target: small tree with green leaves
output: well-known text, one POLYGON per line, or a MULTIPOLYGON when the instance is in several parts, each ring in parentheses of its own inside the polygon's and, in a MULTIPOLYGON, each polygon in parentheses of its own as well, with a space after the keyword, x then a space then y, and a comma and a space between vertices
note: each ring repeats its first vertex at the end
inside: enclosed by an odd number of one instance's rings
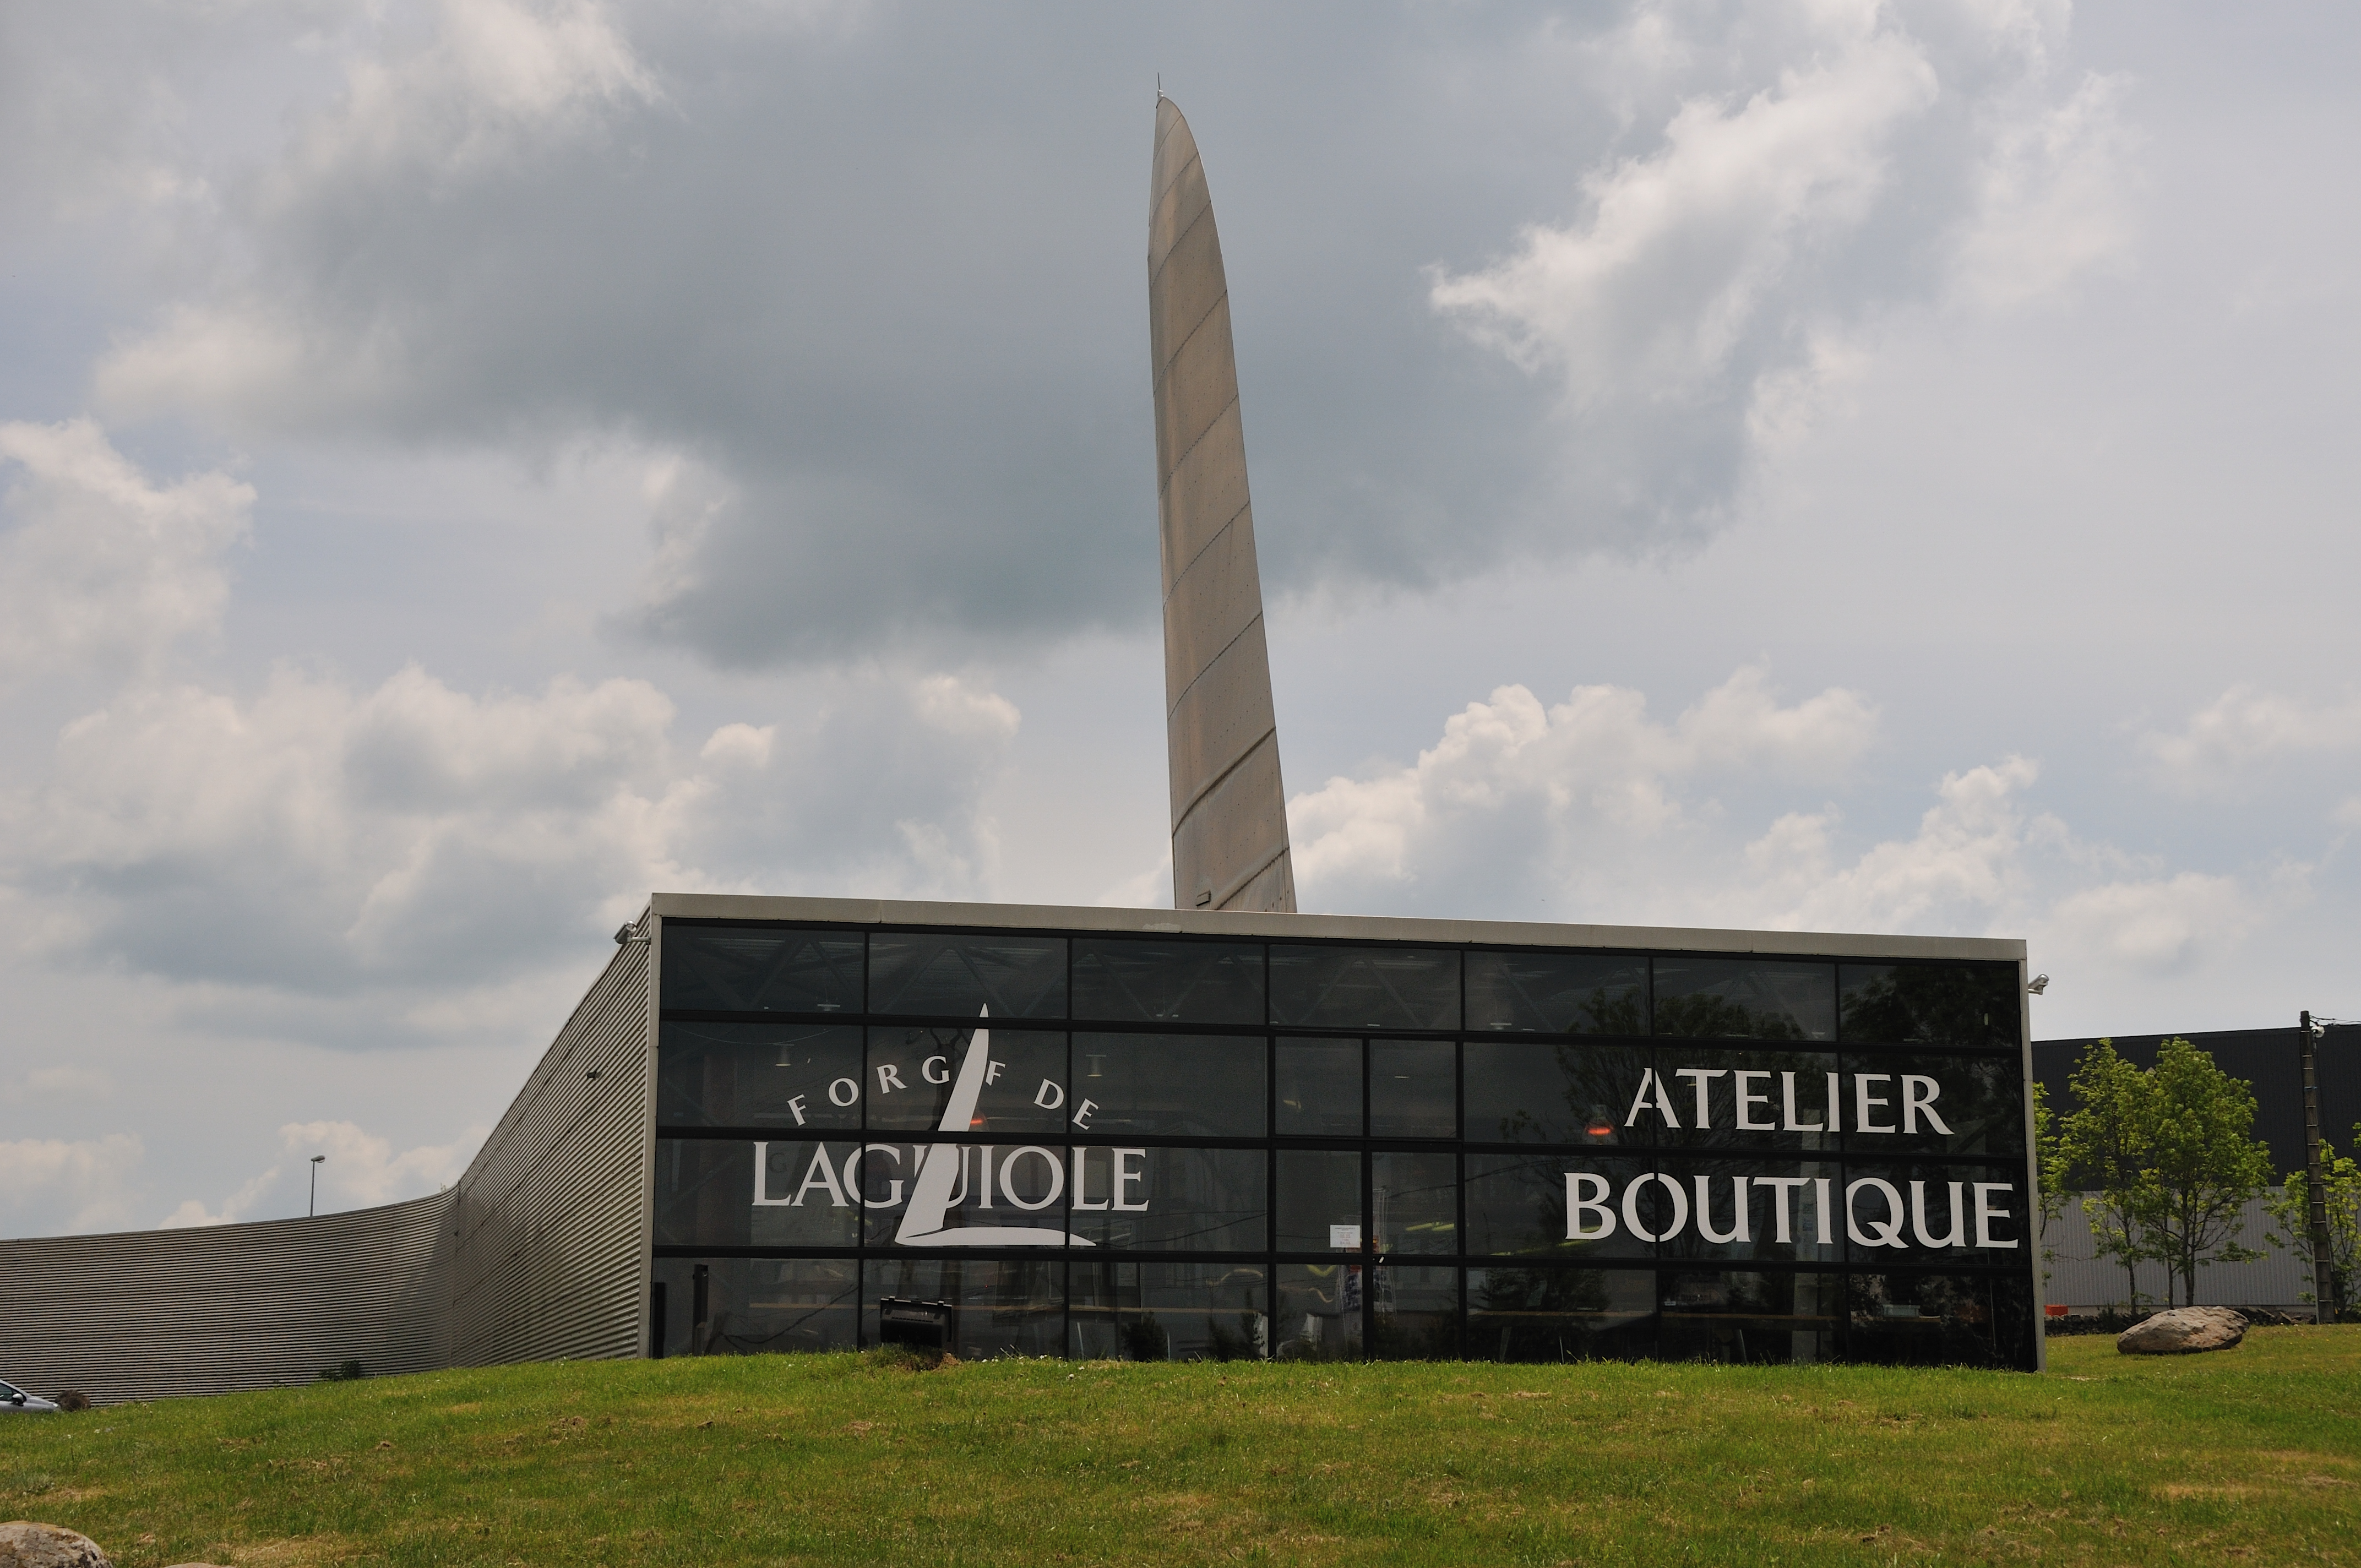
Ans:
POLYGON ((2242 1244, 2246 1207, 2272 1183, 2273 1169, 2268 1145, 2251 1136, 2257 1104, 2249 1084, 2223 1073, 2211 1056, 2180 1036, 2162 1041, 2156 1066, 2144 1075, 2149 1081, 2143 1189, 2137 1201, 2148 1252, 2169 1266, 2168 1304, 2171 1302, 2170 1277, 2179 1277, 2182 1303, 2193 1305, 2198 1270, 2210 1264, 2246 1261, 2265 1256, 2260 1249, 2242 1244))
POLYGON ((2051 1225, 2061 1219, 2070 1190, 2069 1173, 2062 1143, 2060 1121, 2049 1106, 2046 1085, 2037 1079, 2032 1084, 2037 1179, 2040 1187, 2037 1212, 2037 1239, 2044 1266, 2043 1277, 2045 1288, 2050 1273, 2046 1266, 2056 1258, 2055 1242, 2048 1234, 2051 1225))
POLYGON ((2091 1223, 2098 1254, 2126 1268, 2128 1303, 2140 1305, 2136 1266, 2156 1255, 2147 1234, 2146 1217, 2152 1212, 2147 1169, 2154 1115, 2154 1086, 2148 1075, 2120 1056, 2108 1039, 2100 1039, 2087 1049, 2070 1079, 2070 1090, 2079 1105, 2060 1124, 2059 1160, 2084 1190, 2082 1207, 2091 1223))
MULTIPOLYGON (((2361 1168, 2351 1156, 2339 1156, 2323 1138, 2322 1149, 2332 1289, 2342 1299, 2348 1296, 2356 1267, 2361 1265, 2361 1168)), ((2268 1205, 2274 1222, 2285 1234, 2286 1245, 2308 1258, 2311 1251, 2308 1170, 2290 1173, 2268 1205)), ((2307 1286, 2301 1299, 2312 1303, 2316 1299, 2307 1269, 2307 1286)), ((2361 1124, 2354 1129, 2356 1145, 2361 1145, 2361 1124)), ((2270 1239, 2277 1243, 2282 1238, 2276 1234, 2270 1239)))

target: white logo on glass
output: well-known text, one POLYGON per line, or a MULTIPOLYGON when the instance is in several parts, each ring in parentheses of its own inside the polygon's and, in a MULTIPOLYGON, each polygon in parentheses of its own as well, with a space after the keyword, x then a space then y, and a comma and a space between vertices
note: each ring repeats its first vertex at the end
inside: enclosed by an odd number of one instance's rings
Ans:
MULTIPOLYGON (((954 1202, 954 1181, 964 1189, 965 1150, 961 1146, 939 1143, 927 1146, 895 1242, 904 1245, 1093 1245, 1088 1239, 1058 1229, 1027 1226, 983 1226, 944 1229, 945 1217, 954 1202)), ((980 1025, 974 1032, 937 1129, 940 1133, 965 1132, 971 1127, 986 1075, 989 1053, 989 1030, 980 1025)), ((1053 1156, 1049 1164, 1058 1186, 1046 1201, 1054 1201, 1062 1190, 1064 1171, 1053 1156)), ((980 1014, 988 1017, 988 1006, 980 1014)))

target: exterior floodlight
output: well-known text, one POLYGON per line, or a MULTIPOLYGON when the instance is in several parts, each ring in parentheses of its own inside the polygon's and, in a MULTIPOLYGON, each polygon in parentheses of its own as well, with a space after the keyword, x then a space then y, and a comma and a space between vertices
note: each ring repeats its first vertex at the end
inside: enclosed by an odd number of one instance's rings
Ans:
POLYGON ((2045 993, 2050 977, 2044 973, 2037 976, 2028 982, 2026 989, 2029 993, 2035 995, 2041 995, 2045 993))

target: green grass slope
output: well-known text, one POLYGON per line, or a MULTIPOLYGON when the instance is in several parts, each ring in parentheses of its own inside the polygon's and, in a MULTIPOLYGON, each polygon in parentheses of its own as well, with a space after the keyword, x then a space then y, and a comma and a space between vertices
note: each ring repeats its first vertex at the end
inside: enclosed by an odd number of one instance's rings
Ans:
POLYGON ((1946 1371, 1596 1365, 1170 1365, 1004 1362, 922 1372, 854 1355, 541 1365, 456 1372, 0 1421, 0 1512, 82 1530, 126 1564, 591 1564, 1269 1563, 2361 1563, 2361 1329, 2257 1330, 2238 1351, 2184 1359, 2123 1358, 2104 1337, 2056 1343, 2048 1376, 1946 1371))

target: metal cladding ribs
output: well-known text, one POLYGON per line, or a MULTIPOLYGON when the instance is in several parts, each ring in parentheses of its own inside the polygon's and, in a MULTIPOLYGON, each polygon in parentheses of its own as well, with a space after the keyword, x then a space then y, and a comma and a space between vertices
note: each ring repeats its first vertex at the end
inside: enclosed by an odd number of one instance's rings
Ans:
POLYGON ((1247 482, 1225 276, 1207 187, 1194 139, 1178 107, 1159 95, 1157 110, 1148 261, 1162 569, 1175 906, 1293 912, 1296 906, 1247 482))

